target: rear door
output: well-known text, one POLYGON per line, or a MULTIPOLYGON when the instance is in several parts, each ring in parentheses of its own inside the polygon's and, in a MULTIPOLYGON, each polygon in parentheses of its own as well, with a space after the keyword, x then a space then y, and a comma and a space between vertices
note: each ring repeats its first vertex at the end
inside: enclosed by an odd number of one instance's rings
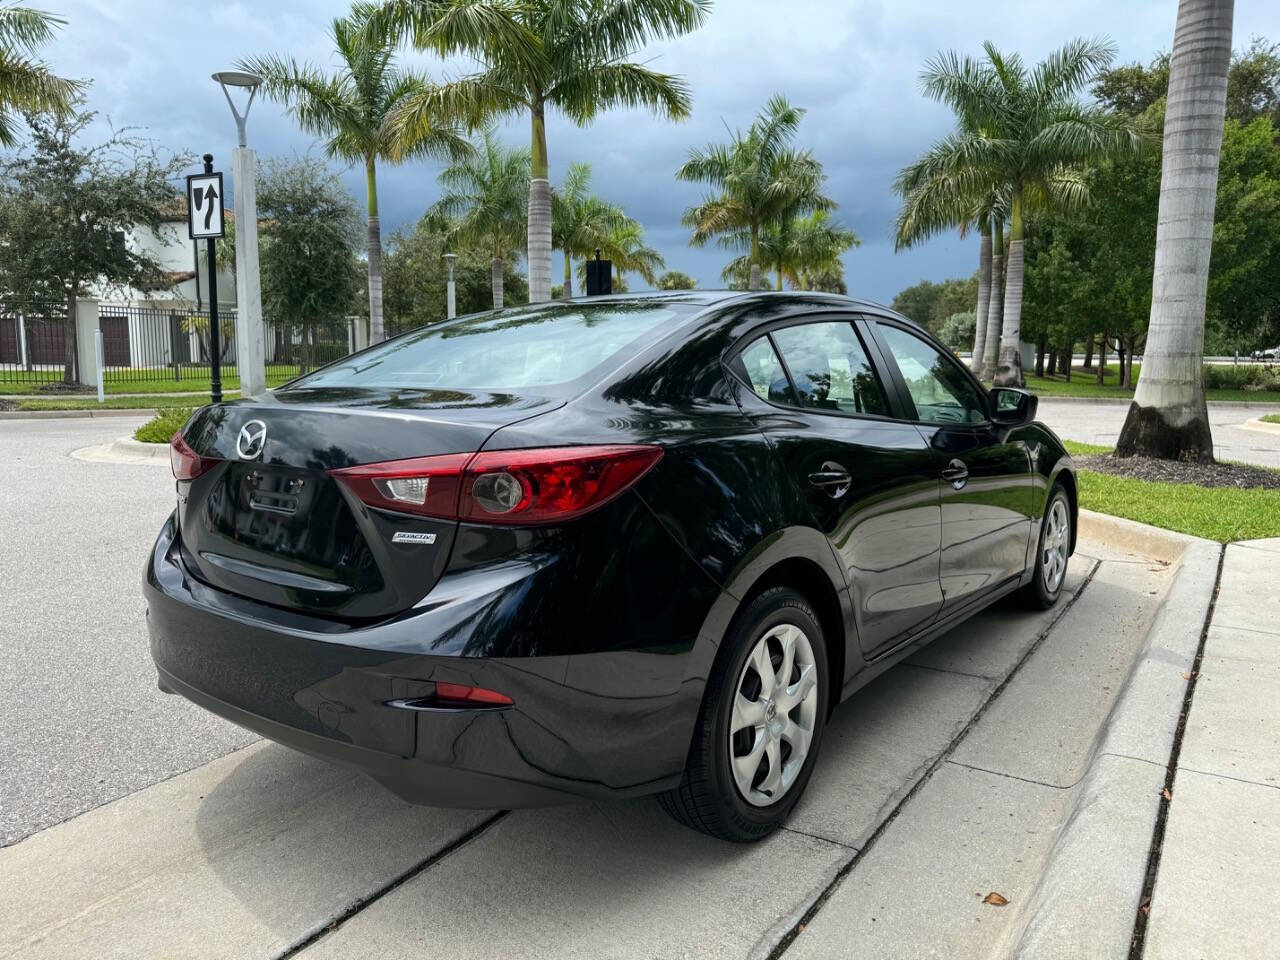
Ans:
POLYGON ((931 450, 941 495, 942 532, 940 578, 944 600, 942 616, 978 600, 1023 574, 1033 522, 1033 492, 1029 456, 1024 442, 1008 440, 1009 431, 989 422, 986 393, 955 357, 905 323, 879 318, 862 323, 864 332, 875 338, 888 364, 891 379, 912 422, 931 450))
POLYGON ((859 639, 864 655, 872 656, 932 621, 943 603, 938 577, 940 541, 939 493, 933 455, 918 430, 897 418, 887 391, 849 317, 823 316, 773 327, 747 344, 736 357, 733 367, 751 387, 755 396, 746 398, 745 411, 773 445, 792 480, 809 505, 815 525, 823 531, 845 568, 856 610, 859 639))

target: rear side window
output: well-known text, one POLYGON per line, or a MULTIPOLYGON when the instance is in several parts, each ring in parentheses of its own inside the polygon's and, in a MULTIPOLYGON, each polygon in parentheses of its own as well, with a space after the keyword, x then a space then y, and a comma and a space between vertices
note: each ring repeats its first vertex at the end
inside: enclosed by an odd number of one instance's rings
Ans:
POLYGON ((887 416, 889 412, 883 389, 850 322, 833 321, 804 324, 775 330, 773 336, 799 395, 801 406, 822 410, 887 416))
POLYGON ((332 387, 383 389, 433 389, 498 392, 566 385, 626 351, 655 340, 698 308, 688 304, 614 303, 604 304, 566 304, 535 306, 475 316, 423 328, 332 364, 294 382, 297 388, 332 387))
POLYGON ((739 354, 740 372, 744 375, 755 393, 763 399, 782 404, 794 405, 794 400, 786 374, 768 337, 762 337, 751 344, 739 354))

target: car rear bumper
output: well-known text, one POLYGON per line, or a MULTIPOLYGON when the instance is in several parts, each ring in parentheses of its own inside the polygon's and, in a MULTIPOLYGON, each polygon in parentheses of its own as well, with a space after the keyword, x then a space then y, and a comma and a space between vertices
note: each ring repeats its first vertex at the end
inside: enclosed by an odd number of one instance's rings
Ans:
POLYGON ((503 808, 547 805, 577 798, 618 798, 666 790, 679 782, 701 694, 701 685, 685 682, 689 656, 670 649, 501 658, 436 653, 439 649, 466 650, 465 640, 504 613, 501 623, 510 623, 511 606, 529 595, 539 575, 538 564, 522 563, 471 574, 433 590, 430 605, 421 605, 394 620, 367 627, 349 627, 272 608, 213 589, 189 575, 175 546, 176 528, 171 518, 156 543, 144 578, 150 644, 161 687, 282 745, 363 771, 410 802, 454 807, 503 808), (437 681, 485 687, 511 697, 515 705, 505 709, 414 709, 402 703, 432 695, 437 681))

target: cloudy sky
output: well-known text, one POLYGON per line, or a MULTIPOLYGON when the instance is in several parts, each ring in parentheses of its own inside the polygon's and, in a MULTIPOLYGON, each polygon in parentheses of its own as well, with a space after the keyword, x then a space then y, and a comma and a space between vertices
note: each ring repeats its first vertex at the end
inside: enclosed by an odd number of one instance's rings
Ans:
MULTIPOLYGON (((701 187, 676 182, 672 175, 692 145, 725 138, 725 127, 746 127, 771 93, 782 92, 807 110, 799 141, 814 150, 829 174, 828 192, 839 204, 838 217, 863 240, 845 259, 850 293, 886 302, 911 282, 969 274, 976 264, 976 242, 947 237, 895 256, 890 237, 895 204, 890 188, 895 172, 951 127, 950 114, 920 96, 917 77, 924 61, 942 48, 978 53, 987 38, 1033 62, 1071 36, 1104 34, 1119 44, 1119 61, 1145 60, 1171 46, 1176 0, 1075 0, 1063 3, 992 4, 975 0, 899 0, 718 0, 708 26, 676 42, 653 45, 642 54, 657 69, 686 76, 695 96, 691 119, 675 126, 639 112, 615 112, 580 130, 560 116, 547 122, 553 183, 571 161, 586 160, 594 166, 596 191, 621 205, 646 226, 648 240, 665 255, 668 266, 694 274, 702 286, 715 287, 726 256, 719 249, 691 250, 680 213, 701 198, 701 187)), ((169 149, 213 153, 228 170, 235 129, 225 103, 209 75, 243 55, 278 51, 329 66, 328 21, 348 9, 344 0, 264 0, 236 3, 181 0, 41 0, 70 21, 46 56, 61 74, 92 79, 90 106, 117 126, 137 126, 169 149)), ((412 223, 437 196, 435 166, 419 163, 382 172, 379 191, 385 232, 412 223)), ((304 152, 313 147, 278 107, 254 104, 248 137, 260 156, 304 152)), ((1280 39, 1280 5, 1268 0, 1242 0, 1236 4, 1235 37, 1239 48, 1254 34, 1280 39)), ((466 63, 442 64, 413 53, 406 59, 438 76, 467 69, 466 63)), ((510 140, 528 143, 528 120, 511 120, 502 129, 510 140)), ((343 180, 363 205, 363 170, 346 170, 343 180)))

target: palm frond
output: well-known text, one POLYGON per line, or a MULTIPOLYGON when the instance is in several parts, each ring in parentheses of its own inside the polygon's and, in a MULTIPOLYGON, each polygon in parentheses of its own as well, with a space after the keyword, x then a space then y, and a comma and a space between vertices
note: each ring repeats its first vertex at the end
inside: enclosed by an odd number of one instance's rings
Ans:
POLYGON ((578 124, 589 122, 602 110, 617 106, 632 108, 645 107, 668 119, 682 119, 690 115, 692 99, 687 83, 678 77, 653 71, 641 65, 625 63, 585 64, 562 78, 546 94, 547 101, 556 105, 578 124))

